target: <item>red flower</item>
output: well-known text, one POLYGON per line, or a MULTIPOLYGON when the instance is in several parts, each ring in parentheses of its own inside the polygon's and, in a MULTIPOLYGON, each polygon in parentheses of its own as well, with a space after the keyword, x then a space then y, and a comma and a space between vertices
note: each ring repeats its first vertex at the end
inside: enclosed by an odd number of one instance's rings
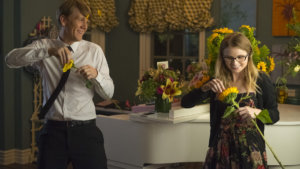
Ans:
POLYGON ((225 157, 228 157, 229 155, 228 147, 224 145, 222 145, 221 148, 222 155, 225 157))
POLYGON ((163 93, 163 89, 160 87, 158 87, 157 90, 157 94, 158 94, 162 95, 163 93))
POLYGON ((131 106, 129 100, 127 99, 125 103, 126 107, 130 108, 131 106))
POLYGON ((256 168, 259 169, 265 169, 264 165, 260 165, 256 168))

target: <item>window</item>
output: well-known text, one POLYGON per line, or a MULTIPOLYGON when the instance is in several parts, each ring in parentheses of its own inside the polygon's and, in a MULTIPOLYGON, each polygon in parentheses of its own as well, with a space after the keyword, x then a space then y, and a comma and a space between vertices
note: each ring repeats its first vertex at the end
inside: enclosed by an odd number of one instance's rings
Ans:
POLYGON ((186 71, 186 67, 193 62, 203 61, 205 52, 205 32, 203 31, 199 33, 193 33, 185 31, 177 31, 179 32, 156 33, 149 34, 145 34, 141 33, 140 36, 140 77, 147 70, 151 67, 157 67, 156 64, 159 61, 169 61, 169 66, 176 70, 176 69, 180 70, 184 75, 186 71))

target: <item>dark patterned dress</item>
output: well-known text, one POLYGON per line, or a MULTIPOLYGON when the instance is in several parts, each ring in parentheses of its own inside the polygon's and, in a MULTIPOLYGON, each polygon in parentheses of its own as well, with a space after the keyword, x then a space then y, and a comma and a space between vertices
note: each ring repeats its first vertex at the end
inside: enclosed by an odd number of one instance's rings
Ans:
MULTIPOLYGON (((203 168, 206 169, 267 169, 267 161, 264 143, 263 139, 250 119, 242 120, 239 115, 236 114, 225 119, 221 119, 220 127, 215 138, 213 146, 209 148, 205 161, 203 168)), ((255 107, 256 98, 253 93, 250 93, 251 98, 244 100, 240 103, 240 107, 245 106, 255 107)), ((237 101, 242 97, 241 96, 246 94, 238 94, 237 101)), ((224 104, 224 109, 226 106, 224 104)))

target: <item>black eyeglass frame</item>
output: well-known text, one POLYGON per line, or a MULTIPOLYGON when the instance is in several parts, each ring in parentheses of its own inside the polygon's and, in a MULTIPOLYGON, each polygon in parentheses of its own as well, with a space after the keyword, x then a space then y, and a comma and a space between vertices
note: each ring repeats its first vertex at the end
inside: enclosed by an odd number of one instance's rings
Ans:
POLYGON ((236 62, 240 62, 240 63, 245 61, 246 59, 249 55, 248 54, 244 56, 241 55, 236 57, 226 56, 223 57, 224 61, 231 62, 232 62, 236 60, 238 61, 236 62))

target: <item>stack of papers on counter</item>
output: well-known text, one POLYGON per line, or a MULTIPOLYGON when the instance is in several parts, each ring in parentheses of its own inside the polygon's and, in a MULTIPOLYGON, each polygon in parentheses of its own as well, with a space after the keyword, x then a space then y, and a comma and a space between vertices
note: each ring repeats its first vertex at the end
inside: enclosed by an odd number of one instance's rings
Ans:
POLYGON ((209 104, 201 104, 203 105, 198 105, 191 108, 183 108, 179 106, 172 107, 172 108, 169 113, 161 113, 153 111, 135 113, 131 113, 129 119, 133 121, 146 122, 154 122, 171 123, 175 124, 178 123, 190 121, 195 119, 200 116, 204 114, 209 114, 209 104))

